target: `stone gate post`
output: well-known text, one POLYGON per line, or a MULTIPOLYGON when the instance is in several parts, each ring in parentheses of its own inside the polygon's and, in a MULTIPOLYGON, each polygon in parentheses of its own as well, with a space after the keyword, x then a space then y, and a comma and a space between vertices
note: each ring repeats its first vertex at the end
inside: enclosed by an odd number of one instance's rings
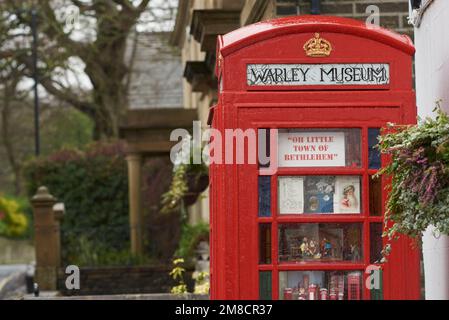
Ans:
POLYGON ((39 286, 40 290, 47 291, 53 291, 57 289, 57 272, 61 264, 60 235, 60 221, 61 215, 54 211, 53 208, 57 200, 51 195, 46 187, 42 186, 38 190, 36 194, 31 201, 33 208, 35 236, 36 266, 36 272, 35 281, 39 286))

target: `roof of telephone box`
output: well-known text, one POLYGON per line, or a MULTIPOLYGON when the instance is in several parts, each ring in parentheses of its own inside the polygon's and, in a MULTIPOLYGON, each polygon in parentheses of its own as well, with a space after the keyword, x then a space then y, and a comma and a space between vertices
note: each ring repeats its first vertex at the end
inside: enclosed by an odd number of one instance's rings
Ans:
POLYGON ((415 51, 412 41, 408 36, 399 34, 390 30, 380 27, 375 27, 358 20, 332 16, 308 15, 303 15, 299 16, 293 16, 264 21, 246 26, 233 31, 222 36, 219 40, 221 43, 221 54, 225 56, 235 51, 254 43, 275 37, 293 33, 318 32, 344 33, 371 39, 391 46, 408 54, 413 55, 415 51))

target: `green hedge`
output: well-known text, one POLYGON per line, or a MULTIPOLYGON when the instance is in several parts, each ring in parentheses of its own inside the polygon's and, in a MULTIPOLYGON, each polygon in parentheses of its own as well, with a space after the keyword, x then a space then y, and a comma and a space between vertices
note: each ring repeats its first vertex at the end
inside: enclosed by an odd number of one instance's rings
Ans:
POLYGON ((65 204, 66 212, 61 224, 62 238, 62 256, 64 263, 85 264, 93 265, 99 262, 106 264, 105 257, 120 254, 129 248, 128 186, 127 177, 127 169, 123 144, 119 142, 112 143, 95 143, 83 151, 73 149, 60 151, 46 158, 40 158, 32 161, 25 167, 25 176, 28 196, 32 197, 39 186, 45 185, 56 198, 65 204))
POLYGON ((186 261, 187 264, 190 264, 194 261, 192 260, 195 256, 195 251, 198 245, 201 241, 205 241, 209 242, 209 238, 210 228, 209 224, 202 222, 192 225, 185 223, 182 227, 181 237, 178 248, 175 253, 175 257, 182 258, 186 261))

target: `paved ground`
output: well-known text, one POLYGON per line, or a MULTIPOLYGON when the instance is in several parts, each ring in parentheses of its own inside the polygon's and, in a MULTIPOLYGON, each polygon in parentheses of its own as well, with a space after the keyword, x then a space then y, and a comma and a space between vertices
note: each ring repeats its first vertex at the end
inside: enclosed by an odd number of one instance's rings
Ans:
POLYGON ((206 295, 188 294, 177 295, 160 293, 162 294, 133 294, 111 295, 82 296, 60 296, 58 292, 42 292, 39 297, 34 297, 36 296, 30 294, 22 296, 21 299, 26 300, 209 300, 209 296, 206 295))
POLYGON ((21 298, 26 292, 26 288, 25 277, 27 269, 27 265, 0 265, 0 299, 10 299, 21 298))
POLYGON ((41 292, 39 297, 26 293, 26 287, 25 278, 28 267, 27 265, 0 265, 0 300, 5 299, 43 300, 124 300, 207 300, 210 298, 206 295, 186 294, 182 295, 162 294, 135 294, 113 295, 85 296, 78 296, 64 297, 60 296, 58 292, 41 292))
POLYGON ((27 265, 21 264, 19 265, 0 265, 0 279, 1 279, 8 276, 15 272, 22 271, 26 271, 27 267, 27 265))

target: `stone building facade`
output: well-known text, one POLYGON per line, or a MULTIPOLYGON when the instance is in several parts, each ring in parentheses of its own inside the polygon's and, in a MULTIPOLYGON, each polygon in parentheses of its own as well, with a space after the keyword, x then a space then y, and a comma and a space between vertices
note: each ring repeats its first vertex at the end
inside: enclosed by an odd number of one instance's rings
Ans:
MULTIPOLYGON (((215 66, 216 54, 215 48, 217 35, 221 35, 246 25, 269 19, 286 16, 308 14, 334 15, 362 20, 366 20, 373 11, 367 10, 368 6, 375 5, 379 10, 380 25, 403 34, 413 37, 413 27, 408 24, 409 9, 408 0, 179 0, 179 6, 174 30, 171 36, 171 43, 180 48, 184 73, 183 85, 183 107, 187 109, 196 109, 203 127, 206 128, 210 108, 217 102, 217 83, 213 71, 215 66)), ((204 197, 194 206, 190 208, 190 219, 193 224, 201 220, 208 221, 209 209, 209 201, 206 190, 204 197)))
MULTIPOLYGON (((169 153, 174 143, 170 141, 170 133, 177 128, 189 128, 192 122, 198 118, 195 110, 183 108, 182 81, 183 68, 179 49, 169 44, 170 33, 164 32, 134 33, 128 37, 127 50, 125 58, 129 70, 128 77, 125 81, 129 91, 126 116, 122 120, 120 128, 120 136, 126 143, 129 191, 129 204, 131 247, 132 252, 136 254, 151 251, 154 256, 159 256, 160 251, 168 246, 173 249, 177 239, 173 234, 178 234, 179 228, 168 219, 157 215, 161 192, 165 192, 166 186, 171 176, 172 167, 169 157, 169 153), (157 167, 156 173, 152 177, 151 181, 145 181, 145 169, 152 166, 157 167), (162 241, 162 245, 154 246, 155 240, 162 241), (172 226, 167 233, 167 225, 172 226), (157 180, 162 179, 164 183, 157 180)), ((166 250, 165 256, 171 254, 166 250)))

